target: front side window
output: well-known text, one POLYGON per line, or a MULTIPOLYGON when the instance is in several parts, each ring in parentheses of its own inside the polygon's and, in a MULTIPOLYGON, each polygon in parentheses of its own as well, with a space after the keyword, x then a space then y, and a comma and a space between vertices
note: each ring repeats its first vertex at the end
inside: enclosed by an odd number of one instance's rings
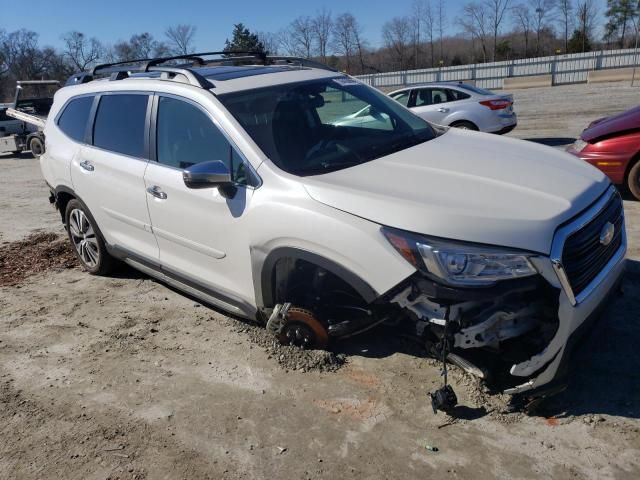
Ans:
POLYGON ((86 96, 71 100, 64 109, 58 120, 58 127, 70 138, 78 142, 83 142, 92 105, 94 100, 94 96, 86 96))
POLYGON ((138 94, 115 94, 113 95, 103 95, 100 100, 94 125, 93 140, 94 146, 115 152, 141 158, 145 155, 144 147, 145 141, 145 123, 148 99, 148 95, 138 94))
POLYGON ((417 93, 415 103, 415 107, 424 106, 435 105, 446 102, 450 100, 447 94, 448 90, 439 88, 427 88, 418 90, 417 89, 417 93))
POLYGON ((279 168, 296 175, 315 175, 350 167, 376 159, 427 141, 434 138, 434 131, 428 123, 406 110, 391 98, 356 81, 345 77, 338 77, 299 83, 295 83, 225 94, 218 97, 260 148, 279 168))
POLYGON ((218 160, 223 162, 227 167, 236 183, 245 184, 249 183, 247 168, 241 157, 237 154, 225 136, 212 121, 205 112, 190 103, 169 97, 160 97, 159 101, 157 119, 156 147, 157 161, 161 164, 181 169, 187 168, 198 163, 218 160))

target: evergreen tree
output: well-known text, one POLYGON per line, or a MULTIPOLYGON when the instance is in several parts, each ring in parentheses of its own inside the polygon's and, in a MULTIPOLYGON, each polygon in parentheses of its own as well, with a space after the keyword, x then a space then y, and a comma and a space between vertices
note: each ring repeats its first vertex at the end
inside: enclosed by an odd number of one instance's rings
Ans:
POLYGON ((572 36, 569 40, 567 49, 567 53, 577 53, 588 52, 592 50, 589 38, 582 29, 576 29, 572 36))
POLYGON ((234 27, 231 41, 227 40, 226 39, 224 51, 229 53, 242 51, 243 52, 249 52, 247 51, 255 52, 266 53, 264 46, 256 34, 250 32, 242 23, 234 24, 234 27))
POLYGON ((612 34, 619 33, 619 44, 622 49, 625 45, 625 39, 629 24, 634 18, 638 14, 639 6, 638 0, 607 0, 607 5, 606 16, 608 19, 605 29, 606 30, 605 37, 611 38, 612 34))

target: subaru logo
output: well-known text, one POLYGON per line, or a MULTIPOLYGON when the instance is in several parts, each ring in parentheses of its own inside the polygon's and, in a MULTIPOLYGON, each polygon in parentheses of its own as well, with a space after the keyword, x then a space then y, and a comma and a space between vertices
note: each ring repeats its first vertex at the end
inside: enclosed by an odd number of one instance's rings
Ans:
POLYGON ((607 222, 603 227, 600 233, 599 239, 600 243, 604 246, 608 246, 614 238, 615 230, 615 226, 611 222, 607 222))

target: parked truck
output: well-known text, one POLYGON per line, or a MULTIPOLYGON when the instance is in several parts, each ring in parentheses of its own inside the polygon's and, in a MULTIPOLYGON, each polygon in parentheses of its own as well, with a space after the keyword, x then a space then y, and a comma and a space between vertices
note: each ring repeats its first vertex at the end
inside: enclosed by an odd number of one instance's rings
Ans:
POLYGON ((35 80, 33 81, 17 81, 16 92, 13 104, 4 105, 0 117, 4 121, 0 121, 0 154, 9 153, 17 154, 29 150, 36 158, 44 153, 45 143, 43 129, 53 101, 53 95, 60 86, 59 81, 49 80, 35 80))

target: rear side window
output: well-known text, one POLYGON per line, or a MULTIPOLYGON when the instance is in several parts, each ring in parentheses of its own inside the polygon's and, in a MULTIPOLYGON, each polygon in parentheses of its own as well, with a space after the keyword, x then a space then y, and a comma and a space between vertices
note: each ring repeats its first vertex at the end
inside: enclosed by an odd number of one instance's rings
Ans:
POLYGON ((93 95, 74 99, 68 103, 58 120, 58 127, 68 136, 72 139, 78 142, 83 142, 92 105, 94 99, 93 95))
POLYGON ((157 120, 157 161, 162 164, 180 169, 184 169, 201 162, 218 160, 224 163, 232 174, 235 183, 249 184, 248 172, 245 165, 240 156, 236 153, 227 139, 207 115, 198 108, 186 102, 168 97, 160 97, 159 102, 157 120))
POLYGON ((115 95, 105 95, 101 97, 96 116, 93 135, 93 144, 97 147, 135 157, 144 157, 145 123, 148 99, 148 95, 138 94, 117 94, 115 95))
POLYGON ((470 95, 466 93, 455 90, 448 90, 447 92, 450 97, 450 101, 457 101, 466 99, 470 98, 470 95))

